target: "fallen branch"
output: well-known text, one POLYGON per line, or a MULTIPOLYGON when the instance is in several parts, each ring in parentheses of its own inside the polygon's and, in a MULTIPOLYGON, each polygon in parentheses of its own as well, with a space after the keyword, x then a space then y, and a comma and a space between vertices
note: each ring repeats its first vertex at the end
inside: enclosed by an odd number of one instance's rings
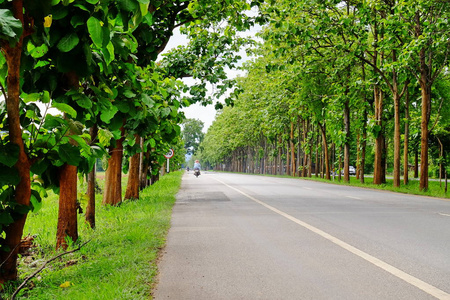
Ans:
POLYGON ((52 258, 47 261, 37 270, 34 273, 27 277, 15 291, 11 296, 11 300, 14 300, 19 291, 34 277, 42 271, 47 265, 49 263, 67 254, 73 253, 80 250, 85 245, 91 241, 89 240, 82 244, 77 248, 69 251, 64 252, 52 258))

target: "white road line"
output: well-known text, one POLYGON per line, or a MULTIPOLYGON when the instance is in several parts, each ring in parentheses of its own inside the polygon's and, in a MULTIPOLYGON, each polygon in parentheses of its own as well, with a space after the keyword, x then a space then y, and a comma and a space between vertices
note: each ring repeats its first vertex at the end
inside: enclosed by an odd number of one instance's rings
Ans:
POLYGON ((437 213, 440 215, 450 217, 450 214, 441 213, 437 213))
POLYGON ((303 188, 308 190, 312 190, 312 188, 307 187, 303 187, 303 188))
POLYGON ((367 261, 393 275, 418 288, 432 296, 442 300, 450 300, 450 294, 435 287, 381 260, 327 233, 315 227, 269 205, 255 198, 236 188, 231 186, 216 178, 213 178, 217 181, 232 189, 257 203, 282 216, 330 241, 335 244, 367 261))
POLYGON ((351 196, 345 196, 348 198, 359 200, 360 200, 362 199, 357 197, 351 196))

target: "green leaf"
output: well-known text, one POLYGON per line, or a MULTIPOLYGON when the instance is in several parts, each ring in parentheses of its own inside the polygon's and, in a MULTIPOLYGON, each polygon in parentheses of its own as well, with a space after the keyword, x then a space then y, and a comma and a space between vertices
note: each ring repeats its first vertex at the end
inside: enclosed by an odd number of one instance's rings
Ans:
POLYGON ((73 118, 76 118, 77 114, 77 113, 70 105, 63 103, 52 102, 52 107, 57 109, 60 111, 69 115, 73 118))
POLYGON ((136 96, 135 92, 134 94, 131 90, 125 90, 123 94, 125 97, 130 98, 134 98, 136 96))
POLYGON ((79 39, 76 33, 72 32, 63 37, 58 43, 57 48, 62 52, 68 52, 70 51, 78 45, 79 41, 79 39))
POLYGON ((110 145, 110 141, 113 137, 113 134, 108 130, 104 129, 100 129, 98 132, 98 135, 99 141, 101 145, 106 147, 110 145))
POLYGON ((8 167, 4 165, 0 165, 0 186, 9 185, 16 185, 20 182, 20 178, 17 169, 12 167, 8 167))
POLYGON ((33 190, 31 190, 31 195, 30 200, 32 207, 32 212, 34 213, 40 210, 42 206, 42 199, 40 195, 37 191, 33 190))
POLYGON ((42 45, 37 47, 35 46, 30 42, 27 45, 27 50, 33 58, 40 58, 44 56, 48 51, 48 46, 45 44, 42 45))
POLYGON ((4 211, 0 213, 0 224, 8 225, 14 222, 14 220, 10 214, 9 212, 4 211))
POLYGON ((20 150, 19 145, 9 143, 5 145, 0 145, 0 163, 1 163, 9 167, 11 167, 15 165, 19 158, 19 154, 20 150))
POLYGON ((87 25, 88 31, 94 44, 99 48, 103 48, 103 32, 100 20, 94 17, 90 17, 87 22, 87 25))
POLYGON ((101 120, 106 123, 109 123, 111 119, 115 116, 118 111, 118 108, 114 106, 113 106, 109 108, 111 109, 106 110, 102 110, 100 116, 101 120))
POLYGON ((82 158, 81 158, 79 149, 69 144, 64 144, 59 147, 59 148, 58 152, 61 160, 65 162, 70 165, 77 166, 78 166, 82 158))
POLYGON ((81 25, 85 24, 85 21, 81 15, 76 15, 71 18, 71 24, 73 28, 75 28, 81 25))
POLYGON ((88 97, 83 94, 79 94, 75 97, 72 98, 77 102, 77 104, 81 107, 87 109, 93 108, 92 107, 92 101, 88 97))
POLYGON ((66 123, 63 118, 62 118, 59 116, 54 116, 49 114, 45 117, 45 121, 43 127, 48 130, 52 130, 66 123))
POLYGON ((49 165, 49 163, 48 161, 44 159, 41 159, 39 160, 33 164, 31 168, 31 172, 38 175, 42 175, 47 169, 49 165))
POLYGON ((0 39, 5 39, 11 42, 17 42, 22 34, 23 29, 21 21, 15 18, 12 13, 9 9, 0 9, 0 39))

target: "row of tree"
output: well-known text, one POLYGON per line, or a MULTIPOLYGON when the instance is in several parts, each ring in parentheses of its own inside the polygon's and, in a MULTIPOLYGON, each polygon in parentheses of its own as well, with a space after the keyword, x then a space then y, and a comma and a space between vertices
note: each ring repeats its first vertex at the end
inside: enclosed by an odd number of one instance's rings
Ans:
POLYGON ((394 187, 401 185, 401 146, 403 142, 403 170, 404 184, 408 183, 408 171, 413 167, 416 172, 420 169, 420 188, 428 189, 429 163, 440 165, 440 176, 446 174, 444 167, 448 164, 449 132, 450 92, 449 63, 450 45, 448 20, 450 16, 450 7, 446 1, 318 1, 288 1, 280 0, 265 4, 261 13, 268 22, 260 34, 263 41, 254 51, 257 57, 246 65, 248 74, 239 80, 239 88, 234 91, 235 107, 224 109, 210 128, 202 145, 202 159, 221 169, 245 172, 282 173, 304 176, 321 173, 327 179, 338 170, 344 169, 344 180, 349 181, 349 165, 356 165, 360 179, 364 181, 364 172, 374 171, 374 184, 385 183, 387 168, 392 168, 394 187))
POLYGON ((206 82, 215 83, 222 92, 231 84, 224 76, 224 68, 232 66, 239 58, 231 53, 246 41, 233 37, 237 31, 247 29, 254 21, 243 13, 252 6, 259 5, 258 1, 233 0, 223 3, 207 0, 182 1, 118 0, 0 0, 0 41, 2 54, 0 58, 0 85, 6 100, 0 104, 1 137, 0 142, 0 265, 0 284, 17 278, 16 260, 28 211, 37 210, 48 189, 59 192, 59 210, 56 248, 67 247, 67 240, 77 241, 77 174, 89 174, 89 202, 85 216, 91 226, 95 227, 95 163, 98 158, 107 157, 106 177, 103 204, 116 205, 122 201, 121 179, 123 166, 129 173, 125 199, 136 199, 150 177, 156 176, 164 160, 162 156, 172 146, 182 156, 179 124, 184 120, 180 108, 200 100, 206 102, 206 82), (162 62, 154 63, 164 49, 176 28, 182 28, 191 38, 191 44, 172 51, 162 62), (199 78, 199 84, 187 88, 176 79, 184 76, 199 78), (191 97, 180 95, 189 91, 191 97), (49 113, 56 109, 60 114, 49 113))

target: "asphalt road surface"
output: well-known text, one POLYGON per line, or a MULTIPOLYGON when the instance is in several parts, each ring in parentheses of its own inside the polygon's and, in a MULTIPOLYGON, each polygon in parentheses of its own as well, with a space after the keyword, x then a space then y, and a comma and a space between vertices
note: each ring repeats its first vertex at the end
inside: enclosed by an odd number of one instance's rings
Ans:
POLYGON ((178 195, 166 248, 159 264, 159 282, 154 294, 155 299, 209 299, 385 299, 450 299, 450 202, 442 199, 436 199, 293 179, 205 172, 197 179, 191 173, 183 177, 182 187, 178 195))

